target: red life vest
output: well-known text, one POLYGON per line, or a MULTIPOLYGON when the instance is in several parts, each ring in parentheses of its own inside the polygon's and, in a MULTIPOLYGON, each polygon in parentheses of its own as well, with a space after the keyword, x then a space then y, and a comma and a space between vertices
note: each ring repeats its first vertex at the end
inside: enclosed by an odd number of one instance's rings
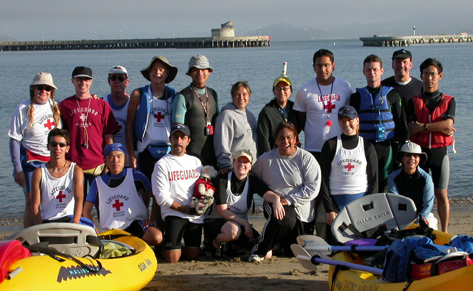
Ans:
MULTIPOLYGON (((439 103, 432 113, 430 111, 426 106, 422 95, 419 95, 412 98, 412 103, 414 107, 416 117, 418 122, 423 123, 434 123, 440 121, 446 120, 446 115, 450 101, 455 97, 443 94, 439 103)), ((418 144, 423 147, 431 149, 436 148, 445 147, 453 144, 453 136, 448 136, 440 132, 435 132, 421 133, 419 132, 410 136, 410 140, 418 144)))

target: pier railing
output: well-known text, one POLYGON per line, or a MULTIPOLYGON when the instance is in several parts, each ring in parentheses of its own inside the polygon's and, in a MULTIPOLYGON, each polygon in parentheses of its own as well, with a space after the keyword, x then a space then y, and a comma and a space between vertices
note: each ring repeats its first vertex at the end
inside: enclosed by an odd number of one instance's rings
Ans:
POLYGON ((373 37, 360 37, 360 39, 363 43, 363 46, 407 46, 419 44, 429 44, 448 43, 452 43, 473 42, 473 36, 467 35, 446 35, 406 36, 378 36, 374 35, 373 37))
POLYGON ((99 40, 82 40, 60 41, 53 40, 49 41, 42 41, 0 42, 0 51, 15 51, 38 50, 72 50, 95 49, 123 49, 146 48, 227 48, 250 47, 270 47, 270 36, 244 36, 242 37, 211 37, 205 38, 201 37, 195 38, 176 38, 164 39, 160 38, 152 39, 121 39, 99 40))

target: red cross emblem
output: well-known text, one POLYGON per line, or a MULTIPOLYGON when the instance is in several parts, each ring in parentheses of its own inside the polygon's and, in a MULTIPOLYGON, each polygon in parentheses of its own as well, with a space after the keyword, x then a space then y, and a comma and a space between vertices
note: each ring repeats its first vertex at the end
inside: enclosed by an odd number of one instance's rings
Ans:
POLYGON ((47 126, 48 130, 51 130, 54 125, 54 123, 50 120, 52 119, 48 119, 46 124, 44 124, 45 129, 47 126))
POLYGON ((164 114, 163 116, 161 112, 158 112, 157 116, 155 113, 155 117, 158 122, 161 122, 162 118, 163 120, 165 116, 164 114))
POLYGON ((67 197, 65 196, 67 195, 63 194, 63 191, 60 191, 58 196, 55 198, 59 200, 59 203, 62 203, 62 199, 67 197))
POLYGON ((336 108, 335 104, 332 104, 331 101, 328 101, 327 105, 324 106, 324 109, 327 110, 328 113, 332 113, 332 109, 335 109, 336 108))
POLYGON ((349 162, 347 166, 345 166, 346 170, 347 168, 350 173, 351 170, 351 168, 352 170, 355 166, 350 163, 349 162))
POLYGON ((112 204, 112 207, 116 208, 116 211, 120 211, 121 207, 124 206, 124 203, 120 202, 117 198, 115 201, 115 204, 112 204))

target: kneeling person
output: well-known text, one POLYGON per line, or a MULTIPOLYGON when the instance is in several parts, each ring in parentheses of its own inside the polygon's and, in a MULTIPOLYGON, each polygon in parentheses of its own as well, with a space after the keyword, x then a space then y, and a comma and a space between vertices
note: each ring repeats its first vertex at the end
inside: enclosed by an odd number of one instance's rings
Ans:
POLYGON ((64 129, 55 128, 49 132, 47 148, 50 152, 50 161, 44 164, 33 173, 32 184, 33 218, 34 224, 40 224, 44 222, 68 222, 79 223, 82 211, 83 197, 83 172, 81 168, 73 162, 66 160, 65 155, 69 152, 70 146, 70 137, 68 131, 64 129))
POLYGON ((149 218, 148 210, 143 200, 142 195, 150 195, 151 191, 151 185, 149 181, 140 171, 129 168, 124 168, 126 157, 126 152, 124 146, 118 142, 105 146, 104 153, 109 172, 98 177, 93 181, 86 199, 83 212, 83 216, 92 220, 92 209, 94 204, 99 214, 100 228, 103 230, 116 229, 124 230, 142 239, 149 245, 159 245, 162 241, 162 233, 149 218))
POLYGON ((427 157, 426 153, 422 152, 421 147, 413 142, 408 142, 403 145, 401 149, 397 154, 396 158, 397 162, 402 162, 403 167, 395 171, 389 175, 388 186, 388 192, 390 193, 399 194, 411 198, 414 202, 421 218, 431 227, 438 230, 437 220, 431 211, 432 211, 434 200, 434 185, 432 179, 429 174, 418 166, 426 161, 427 157))
POLYGON ((185 245, 184 250, 184 257, 189 260, 195 259, 199 256, 202 232, 203 216, 196 214, 196 210, 190 207, 196 181, 198 180, 202 169, 202 164, 198 158, 186 154, 186 149, 190 142, 190 130, 186 125, 181 124, 174 125, 170 136, 171 148, 171 152, 163 157, 155 164, 152 176, 152 183, 153 193, 156 199, 157 204, 161 207, 161 216, 165 225, 165 244, 164 257, 168 263, 174 263, 178 262, 181 256, 181 240, 184 238, 185 245))
POLYGON ((253 193, 258 193, 261 197, 270 189, 255 176, 249 174, 252 167, 253 157, 249 150, 241 150, 233 154, 233 171, 225 174, 220 174, 216 179, 214 184, 216 189, 215 201, 211 209, 205 216, 205 228, 208 235, 207 239, 211 240, 213 248, 211 250, 219 249, 223 243, 232 241, 237 246, 250 251, 254 245, 259 234, 250 224, 248 220, 248 210, 253 199, 253 193))

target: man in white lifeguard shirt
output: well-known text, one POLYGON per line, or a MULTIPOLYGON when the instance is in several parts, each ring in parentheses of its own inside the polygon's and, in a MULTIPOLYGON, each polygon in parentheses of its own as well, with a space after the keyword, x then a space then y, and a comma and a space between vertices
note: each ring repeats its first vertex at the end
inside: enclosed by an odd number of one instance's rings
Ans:
POLYGON ((160 159, 155 165, 151 180, 153 192, 157 202, 161 208, 161 216, 165 224, 165 242, 164 257, 168 263, 174 263, 178 262, 181 256, 181 241, 183 237, 185 244, 184 251, 184 258, 188 260, 193 260, 198 257, 200 249, 203 221, 203 216, 195 215, 195 209, 190 208, 195 183, 198 179, 202 168, 202 164, 198 158, 186 154, 186 149, 190 141, 190 132, 188 127, 182 123, 174 125, 170 136, 171 148, 171 152, 160 159))

